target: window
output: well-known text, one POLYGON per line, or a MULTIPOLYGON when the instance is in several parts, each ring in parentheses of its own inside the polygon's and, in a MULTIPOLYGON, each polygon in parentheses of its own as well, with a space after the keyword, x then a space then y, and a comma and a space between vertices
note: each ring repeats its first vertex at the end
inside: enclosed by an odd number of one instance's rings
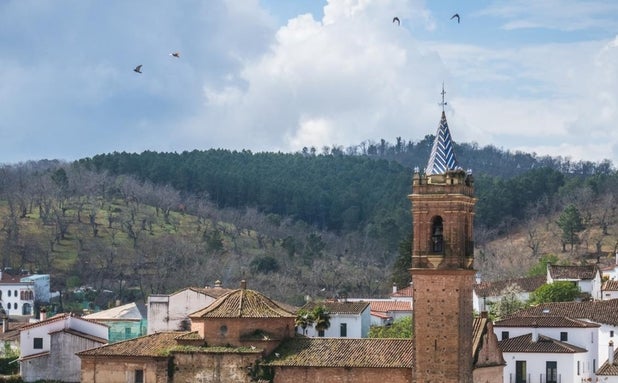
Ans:
POLYGON ((134 383, 144 383, 144 371, 140 369, 141 370, 135 370, 134 381, 134 383))
POLYGON ((558 383, 557 376, 557 362, 555 361, 547 361, 546 364, 546 383, 558 383))
POLYGON ((577 361, 577 374, 579 377, 580 373, 580 361, 577 361))
POLYGON ((347 323, 341 323, 340 326, 340 337, 347 337, 347 323))
POLYGON ((516 361, 516 378, 515 383, 527 383, 527 376, 526 361, 516 361))
POLYGON ((432 232, 431 230, 432 235, 431 239, 432 241, 431 248, 432 252, 437 253, 443 253, 443 223, 441 217, 437 216, 432 221, 432 232))
POLYGON ((564 342, 568 341, 568 333, 566 332, 560 332, 560 341, 566 341, 564 342))
POLYGON ((612 329, 610 332, 610 337, 614 337, 614 332, 612 329))
POLYGON ((43 347, 43 338, 36 338, 36 336, 33 340, 33 348, 36 349, 42 349, 43 347))
POLYGON ((325 334, 324 330, 319 330, 318 332, 318 336, 320 337, 324 337, 325 335, 325 334))
POLYGON ((504 340, 509 339, 509 332, 507 331, 502 331, 501 335, 501 339, 504 340))
POLYGON ((17 290, 14 290, 14 296, 17 297, 18 295, 18 294, 17 290))
POLYGON ((125 338, 127 338, 127 339, 131 337, 132 332, 130 327, 126 327, 125 330, 125 338))
POLYGON ((11 290, 8 290, 7 294, 9 298, 10 296, 11 298, 11 290))

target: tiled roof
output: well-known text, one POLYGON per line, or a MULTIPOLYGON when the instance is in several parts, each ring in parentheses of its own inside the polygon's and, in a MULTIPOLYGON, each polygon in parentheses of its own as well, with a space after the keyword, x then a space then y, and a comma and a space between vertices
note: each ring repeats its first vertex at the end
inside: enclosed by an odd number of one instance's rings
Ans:
POLYGON ((474 318, 473 323, 472 346, 473 344, 472 351, 473 355, 475 355, 478 349, 481 345, 481 341, 484 330, 486 325, 487 325, 488 319, 486 316, 479 316, 474 318))
POLYGON ((412 311, 412 301, 369 301, 370 306, 372 312, 380 312, 401 311, 412 311))
POLYGON ((618 376, 618 348, 614 350, 614 354, 613 363, 611 364, 610 365, 609 360, 605 361, 605 362, 599 369, 596 373, 596 375, 603 376, 618 376))
POLYGON ((295 317, 294 313, 288 311, 269 298, 258 292, 247 289, 236 289, 220 297, 208 306, 190 315, 191 318, 245 318, 249 317, 254 318, 295 317))
POLYGON ((549 264, 548 268, 550 276, 554 279, 579 280, 586 280, 593 279, 598 271, 598 267, 595 265, 569 266, 559 265, 553 265, 549 264))
POLYGON ((157 357, 165 355, 165 351, 177 346, 176 338, 187 334, 189 332, 176 332, 161 332, 148 335, 87 350, 77 353, 78 356, 138 356, 157 357))
POLYGON ((331 314, 360 314, 366 310, 371 303, 363 301, 359 301, 349 302, 351 301, 343 302, 323 301, 321 302, 310 302, 304 305, 301 309, 305 309, 309 311, 318 306, 322 306, 331 314))
POLYGON ((571 328, 581 328, 600 327, 599 324, 589 322, 570 318, 562 316, 531 316, 527 317, 513 317, 495 322, 494 327, 531 327, 554 328, 558 327, 571 328))
POLYGON ((538 336, 538 340, 535 342, 532 341, 532 334, 526 334, 521 336, 511 338, 499 341, 499 347, 503 352, 518 352, 541 353, 578 353, 587 352, 586 349, 563 342, 541 335, 538 336))
POLYGON ((189 290, 191 290, 211 297, 216 299, 223 295, 233 291, 233 289, 224 288, 220 287, 211 287, 201 288, 193 287, 189 287, 189 290))
POLYGON ((21 322, 13 322, 7 320, 7 328, 5 332, 0 333, 0 341, 8 342, 10 341, 19 340, 20 329, 27 325, 29 323, 21 322))
POLYGON ((508 317, 535 316, 563 316, 578 319, 586 319, 598 323, 610 325, 614 326, 618 326, 618 299, 610 299, 612 300, 573 302, 555 302, 539 304, 537 306, 522 310, 513 314, 508 317))
POLYGON ((414 364, 413 349, 413 341, 409 339, 376 339, 364 338, 360 339, 338 338, 315 338, 295 337, 287 340, 272 353, 268 364, 276 366, 316 367, 385 368, 412 368, 414 364))
POLYGON ((438 128, 431 152, 429 161, 425 172, 427 175, 438 174, 444 174, 450 170, 454 170, 458 167, 458 163, 455 157, 452 140, 444 111, 442 113, 440 124, 438 128))
POLYGON ((411 286, 407 286, 407 287, 400 289, 397 291, 393 293, 391 293, 391 297, 413 297, 413 287, 411 286))
POLYGON ((500 296, 503 290, 512 285, 516 285, 524 292, 532 292, 541 286, 546 283, 546 276, 538 276, 536 277, 531 277, 493 281, 482 282, 474 285, 474 290, 479 297, 500 296))
POLYGON ((607 281, 603 283, 602 288, 603 291, 618 291, 618 280, 607 280, 607 281))

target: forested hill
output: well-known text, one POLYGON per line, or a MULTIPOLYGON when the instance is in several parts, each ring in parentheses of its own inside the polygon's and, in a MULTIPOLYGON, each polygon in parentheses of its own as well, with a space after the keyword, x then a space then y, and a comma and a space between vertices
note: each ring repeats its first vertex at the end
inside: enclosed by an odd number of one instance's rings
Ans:
MULTIPOLYGON (((279 215, 301 220, 320 229, 341 232, 361 230, 367 227, 381 228, 387 239, 406 236, 410 229, 409 202, 405 196, 411 191, 412 168, 425 166, 435 136, 427 136, 418 143, 406 142, 397 137, 395 145, 382 140, 378 143, 366 143, 350 148, 324 147, 319 154, 315 148, 305 149, 298 153, 257 153, 217 149, 176 153, 159 153, 155 152, 102 154, 78 161, 87 168, 96 171, 107 171, 114 175, 129 174, 143 180, 162 185, 169 185, 180 191, 195 195, 205 195, 220 208, 234 208, 255 207, 262 213, 279 215)), ((550 197, 569 179, 584 180, 590 178, 607 177, 614 173, 610 161, 596 163, 549 157, 538 158, 534 155, 523 153, 512 153, 491 147, 480 148, 472 144, 458 144, 455 149, 460 164, 466 168, 474 168, 479 199, 477 207, 477 226, 501 227, 506 219, 510 223, 523 217, 526 207, 542 199, 550 197)))
MULTIPOLYGON (((176 153, 107 153, 69 163, 51 160, 0 166, 0 258, 3 269, 35 271, 52 274, 52 289, 63 291, 62 305, 67 306, 76 287, 93 286, 101 295, 90 297, 97 301, 144 299, 151 293, 168 293, 187 286, 199 286, 219 279, 228 287, 247 277, 256 289, 283 301, 302 303, 305 296, 331 296, 343 290, 351 296, 377 297, 387 294, 394 282, 403 287, 409 282, 411 231, 410 200, 413 166, 425 166, 433 139, 430 135, 419 143, 377 144, 368 143, 352 148, 309 148, 298 153, 257 153, 217 149, 176 153)), ((492 148, 477 149, 474 145, 458 145, 456 149, 460 165, 473 168, 476 195, 475 238, 478 271, 495 278, 524 274, 546 254, 559 252, 567 245, 555 222, 561 212, 579 210, 581 219, 576 228, 584 231, 568 234, 571 253, 584 256, 614 253, 618 223, 614 192, 618 187, 618 176, 609 163, 572 162, 562 159, 541 159, 522 153, 513 154, 492 148)))

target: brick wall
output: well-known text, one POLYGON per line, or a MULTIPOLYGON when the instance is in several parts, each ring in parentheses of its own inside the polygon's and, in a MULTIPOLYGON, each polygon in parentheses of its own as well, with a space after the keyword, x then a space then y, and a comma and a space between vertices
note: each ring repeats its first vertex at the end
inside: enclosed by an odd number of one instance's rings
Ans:
POLYGON ((378 383, 382 382, 395 383, 410 383, 412 380, 412 370, 403 368, 342 368, 296 367, 275 367, 274 383, 324 382, 325 383, 378 383))

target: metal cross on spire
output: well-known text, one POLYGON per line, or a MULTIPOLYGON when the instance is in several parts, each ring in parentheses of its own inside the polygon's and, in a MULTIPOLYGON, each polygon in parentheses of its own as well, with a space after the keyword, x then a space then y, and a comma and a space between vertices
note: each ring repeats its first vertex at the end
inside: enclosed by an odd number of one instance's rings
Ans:
POLYGON ((445 102, 445 95, 446 93, 444 89, 444 81, 442 84, 442 91, 441 93, 442 97, 442 101, 439 105, 443 106, 442 107, 442 111, 444 112, 444 108, 447 104, 447 102, 445 102))

